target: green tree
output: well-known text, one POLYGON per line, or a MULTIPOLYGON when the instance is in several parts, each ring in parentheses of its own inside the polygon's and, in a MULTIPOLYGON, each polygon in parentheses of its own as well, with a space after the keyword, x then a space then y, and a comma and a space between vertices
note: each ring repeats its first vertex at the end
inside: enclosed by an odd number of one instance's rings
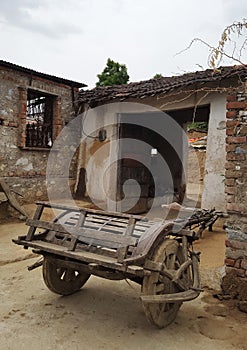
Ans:
POLYGON ((101 74, 98 74, 97 76, 99 80, 96 84, 96 86, 107 86, 125 84, 129 81, 129 76, 127 72, 127 69, 125 64, 120 64, 117 62, 115 62, 109 58, 108 58, 106 66, 101 74))
POLYGON ((153 78, 154 79, 158 79, 163 77, 162 74, 158 73, 154 75, 153 78))

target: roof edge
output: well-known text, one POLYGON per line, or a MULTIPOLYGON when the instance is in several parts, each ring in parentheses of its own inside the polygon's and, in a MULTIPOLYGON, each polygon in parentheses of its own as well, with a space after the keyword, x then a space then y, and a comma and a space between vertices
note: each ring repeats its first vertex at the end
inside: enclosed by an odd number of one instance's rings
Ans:
POLYGON ((37 76, 45 79, 54 81, 60 83, 70 86, 76 87, 78 88, 87 87, 87 85, 86 84, 67 79, 59 77, 44 73, 39 72, 32 69, 28 68, 9 62, 2 60, 0 60, 0 66, 8 68, 22 72, 28 74, 37 76))

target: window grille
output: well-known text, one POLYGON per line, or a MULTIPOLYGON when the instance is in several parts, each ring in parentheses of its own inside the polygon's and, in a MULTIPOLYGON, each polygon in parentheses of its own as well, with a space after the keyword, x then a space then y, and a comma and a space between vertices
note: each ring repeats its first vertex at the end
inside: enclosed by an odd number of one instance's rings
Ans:
POLYGON ((52 137, 53 111, 54 97, 47 95, 35 91, 28 91, 27 101, 26 120, 26 147, 48 148, 52 146, 52 137))

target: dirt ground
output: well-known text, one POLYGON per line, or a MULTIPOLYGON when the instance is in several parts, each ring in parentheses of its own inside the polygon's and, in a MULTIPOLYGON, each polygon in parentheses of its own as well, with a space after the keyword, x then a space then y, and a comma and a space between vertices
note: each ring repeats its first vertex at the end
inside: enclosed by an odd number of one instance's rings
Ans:
MULTIPOLYGON (((118 350, 133 349, 138 350, 183 349, 220 350, 247 349, 246 337, 247 327, 247 315, 237 310, 230 301, 221 302, 213 296, 214 290, 206 288, 198 299, 183 304, 174 323, 165 329, 159 330, 149 324, 143 312, 140 298, 140 288, 133 283, 110 281, 95 277, 91 277, 81 291, 71 296, 63 297, 54 294, 47 289, 43 282, 41 268, 28 272, 26 267, 38 260, 36 256, 11 242, 11 239, 26 233, 27 229, 24 223, 7 223, 0 226, 0 272, 1 282, 0 295, 1 299, 0 318, 0 350, 45 349, 66 349, 77 350, 97 349, 118 350)), ((201 269, 204 286, 218 285, 217 279, 222 272, 224 253, 224 233, 221 228, 222 221, 213 233, 206 232, 202 240, 196 243, 196 250, 203 250, 201 269)))

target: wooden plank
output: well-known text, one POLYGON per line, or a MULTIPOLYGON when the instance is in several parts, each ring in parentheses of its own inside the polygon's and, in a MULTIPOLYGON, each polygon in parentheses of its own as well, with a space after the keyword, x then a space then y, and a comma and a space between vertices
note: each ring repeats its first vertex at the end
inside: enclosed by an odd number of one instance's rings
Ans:
MULTIPOLYGON (((110 222, 112 223, 107 223, 102 230, 102 231, 106 231, 118 234, 123 234, 126 229, 127 225, 122 225, 118 227, 118 225, 115 226, 114 223, 110 222)), ((145 227, 147 228, 141 227, 143 228, 139 229, 136 229, 136 225, 132 235, 138 238, 143 234, 145 233, 146 229, 152 226, 145 227)), ((94 228, 98 230, 100 227, 98 224, 94 223, 87 219, 86 219, 84 224, 84 228, 94 228)), ((72 221, 71 219, 64 221, 64 224, 71 226, 71 227, 76 225, 78 219, 72 221)))
POLYGON ((148 270, 157 272, 161 272, 163 268, 163 263, 159 262, 155 262, 151 260, 147 259, 145 261, 144 268, 148 270))
POLYGON ((102 223, 107 222, 115 224, 117 226, 126 226, 128 224, 128 220, 127 218, 125 219, 118 220, 118 218, 112 217, 105 216, 107 217, 105 217, 97 215, 97 216, 88 215, 87 218, 90 221, 94 222, 98 222, 102 223))
POLYGON ((122 229, 117 227, 114 227, 106 225, 102 225, 96 224, 85 222, 83 227, 85 228, 89 228, 96 229, 96 230, 101 232, 105 231, 106 232, 110 232, 118 234, 123 234, 125 232, 126 228, 126 227, 122 229))
POLYGON ((139 276, 144 275, 144 271, 141 266, 133 265, 127 267, 117 262, 116 258, 112 257, 84 251, 68 251, 66 247, 58 246, 51 243, 46 242, 42 241, 32 241, 27 243, 24 239, 24 241, 19 241, 18 244, 26 246, 39 250, 41 253, 45 252, 53 254, 57 256, 62 256, 74 259, 75 260, 84 262, 89 263, 95 263, 101 266, 120 271, 126 272, 127 268, 128 273, 136 276, 138 274, 139 276))
MULTIPOLYGON (((90 225, 105 224, 105 226, 112 228, 110 229, 115 229, 115 226, 121 228, 126 229, 126 228, 128 224, 128 219, 125 219, 110 217, 105 216, 105 217, 98 215, 93 215, 89 213, 87 213, 85 224, 89 226, 90 225)), ((144 233, 147 228, 151 227, 154 223, 152 222, 145 222, 137 221, 136 225, 135 226, 135 230, 137 233, 144 233)), ((79 213, 72 213, 70 214, 74 216, 70 216, 62 222, 71 226, 76 224, 79 217, 79 213)))
MULTIPOLYGON (((100 223, 106 223, 107 226, 116 226, 124 228, 126 228, 128 224, 128 220, 122 221, 121 222, 114 218, 110 218, 109 216, 109 222, 98 216, 96 217, 98 218, 91 218, 91 216, 87 216, 87 222, 100 223)), ((146 229, 150 227, 155 223, 152 222, 147 224, 147 223, 142 225, 140 221, 138 221, 135 226, 135 230, 142 232, 145 232, 146 229)))
MULTIPOLYGON (((131 217, 129 220, 128 225, 125 232, 124 236, 127 238, 130 237, 133 232, 135 225, 136 221, 135 218, 131 217)), ((120 247, 118 250, 118 262, 122 262, 126 256, 127 255, 128 247, 120 247)))
MULTIPOLYGON (((105 222, 107 221, 102 218, 98 217, 94 219, 89 216, 87 216, 87 218, 86 222, 101 223, 106 223, 108 225, 106 226, 118 226, 124 228, 128 225, 128 220, 123 221, 125 222, 120 222, 117 220, 109 218, 109 222, 105 222)), ((152 226, 153 226, 154 222, 148 223, 142 225, 140 221, 138 221, 135 226, 135 229, 136 231, 145 232, 145 230, 152 226)))
POLYGON ((101 265, 102 266, 114 268, 119 267, 122 265, 117 263, 116 259, 106 256, 84 251, 68 251, 66 247, 58 246, 51 243, 40 241, 30 241, 32 242, 28 242, 28 246, 44 251, 49 252, 53 254, 66 256, 71 258, 89 263, 97 263, 101 265))
MULTIPOLYGON (((117 212, 108 212, 86 208, 72 207, 64 205, 62 205, 58 203, 50 203, 48 202, 39 201, 35 202, 38 204, 42 204, 45 207, 53 208, 62 209, 69 211, 72 211, 79 212, 84 210, 85 211, 88 213, 99 214, 105 216, 110 216, 122 218, 130 218, 132 215, 123 213, 117 212)), ((139 220, 147 221, 147 219, 142 216, 136 215, 134 215, 132 216, 136 218, 134 219, 139 220)))
MULTIPOLYGON (((40 219, 41 216, 43 211, 43 205, 41 204, 39 204, 36 209, 36 211, 34 215, 34 220, 36 220, 40 219)), ((33 237, 35 233, 36 229, 36 227, 30 227, 27 234, 26 240, 28 241, 32 240, 33 237)), ((27 223, 29 219, 28 219, 26 223, 28 226, 28 223, 27 223)))
POLYGON ((158 222, 151 228, 146 232, 144 238, 138 241, 138 244, 133 253, 131 257, 124 260, 125 265, 126 264, 132 264, 144 262, 146 256, 157 239, 161 236, 165 237, 170 231, 171 230, 173 226, 171 222, 167 221, 166 223, 158 223, 158 222))
MULTIPOLYGON (((75 227, 76 229, 81 228, 79 227, 83 226, 83 224, 86 218, 86 213, 87 212, 83 211, 81 212, 75 227)), ((76 247, 77 241, 78 243, 78 238, 76 236, 72 236, 71 241, 71 243, 69 247, 69 250, 74 251, 76 247)))
POLYGON ((103 241, 114 242, 127 245, 134 245, 137 243, 137 239, 132 237, 127 237, 122 235, 118 235, 105 232, 101 232, 96 230, 90 229, 81 228, 73 227, 67 227, 66 229, 66 225, 64 225, 52 222, 48 222, 40 220, 32 219, 28 219, 27 221, 27 225, 35 227, 41 228, 58 232, 66 233, 70 233, 72 235, 76 236, 79 240, 85 238, 93 239, 97 239, 103 241))
POLYGON ((190 290, 185 291, 171 294, 149 295, 143 295, 141 296, 142 302, 147 303, 152 303, 156 304, 168 303, 188 301, 192 300, 199 296, 200 292, 195 291, 190 289, 190 290))

